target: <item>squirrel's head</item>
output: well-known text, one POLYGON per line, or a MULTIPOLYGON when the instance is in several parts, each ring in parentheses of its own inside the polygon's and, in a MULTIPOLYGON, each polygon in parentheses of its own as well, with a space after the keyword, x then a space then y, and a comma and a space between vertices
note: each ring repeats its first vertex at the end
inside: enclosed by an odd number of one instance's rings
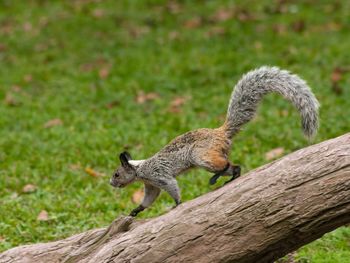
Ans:
POLYGON ((136 167, 129 163, 131 159, 130 153, 126 152, 122 152, 119 157, 121 164, 114 173, 110 180, 110 184, 114 187, 122 188, 131 183, 135 180, 136 176, 136 167))

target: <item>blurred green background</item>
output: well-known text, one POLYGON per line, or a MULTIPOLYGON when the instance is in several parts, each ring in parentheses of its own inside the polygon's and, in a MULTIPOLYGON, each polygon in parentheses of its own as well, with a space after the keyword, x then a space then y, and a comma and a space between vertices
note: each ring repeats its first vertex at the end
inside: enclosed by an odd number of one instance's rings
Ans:
MULTIPOLYGON (((110 175, 119 163, 118 154, 125 149, 129 150, 135 159, 147 158, 176 136, 189 130, 204 127, 217 127, 223 122, 229 97, 234 85, 243 73, 262 65, 276 65, 298 74, 308 82, 322 105, 320 131, 313 143, 338 136, 349 131, 350 96, 348 87, 350 83, 350 28, 349 1, 124 1, 77 0, 73 1, 42 1, 1 0, 0 6, 0 252, 18 245, 59 239, 89 229, 107 225, 120 214, 129 213, 140 199, 142 184, 131 185, 124 189, 113 189, 108 183, 110 175)), ((278 153, 287 154, 310 144, 301 134, 300 119, 295 109, 281 97, 269 94, 264 100, 255 119, 235 138, 231 158, 233 162, 240 164, 245 172, 270 161, 266 154, 273 149, 284 148, 278 153)), ((345 262, 350 259, 350 228, 343 227, 304 247, 288 257, 295 262, 345 262)), ((211 174, 201 170, 195 170, 179 179, 184 202, 215 189, 207 184, 211 174)), ((154 205, 139 216, 145 218, 165 213, 174 203, 163 193, 154 205)))

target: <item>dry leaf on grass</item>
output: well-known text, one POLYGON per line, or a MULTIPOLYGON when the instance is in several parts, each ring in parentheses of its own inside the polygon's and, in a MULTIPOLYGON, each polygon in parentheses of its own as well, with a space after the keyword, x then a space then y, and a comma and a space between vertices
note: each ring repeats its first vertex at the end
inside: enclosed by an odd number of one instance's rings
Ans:
POLYGON ((68 167, 72 170, 75 171, 81 170, 81 166, 80 163, 76 163, 78 164, 72 164, 68 167))
POLYGON ((113 101, 112 101, 108 103, 107 103, 106 107, 109 109, 111 109, 115 107, 120 105, 120 101, 116 100, 115 100, 113 101))
POLYGON ((151 101, 159 98, 160 96, 156 93, 154 92, 146 93, 143 91, 139 91, 136 98, 136 102, 139 104, 142 104, 148 101, 151 101))
POLYGON ((339 84, 341 80, 343 77, 343 75, 346 70, 339 67, 335 67, 332 72, 331 77, 331 85, 333 92, 337 94, 338 95, 342 94, 343 91, 339 84))
POLYGON ((86 169, 85 167, 85 172, 91 176, 94 177, 98 177, 105 176, 105 174, 99 172, 92 169, 88 167, 86 169))
POLYGON ((22 92, 22 91, 21 87, 17 85, 13 85, 11 88, 11 90, 17 93, 22 92))
POLYGON ((175 31, 171 31, 168 35, 168 39, 170 40, 174 40, 179 39, 180 35, 179 32, 175 31))
POLYGON ((99 71, 99 77, 102 79, 106 79, 109 75, 110 71, 108 67, 103 67, 105 68, 101 68, 99 71))
POLYGON ((147 26, 132 25, 128 25, 127 28, 127 30, 130 36, 134 38, 138 38, 149 33, 150 32, 150 28, 147 26))
POLYGON ((102 9, 96 8, 98 9, 94 9, 92 12, 92 16, 96 18, 100 18, 104 16, 105 15, 105 11, 102 9))
POLYGON ((169 111, 173 113, 177 113, 181 112, 181 108, 186 102, 189 98, 190 97, 183 97, 180 96, 176 97, 171 101, 169 111))
POLYGON ((222 36, 226 34, 226 32, 225 28, 217 26, 215 26, 211 28, 206 32, 205 31, 205 36, 209 38, 215 36, 222 36))
POLYGON ((284 148, 280 147, 273 149, 269 151, 265 154, 265 159, 267 160, 271 160, 281 156, 284 152, 284 148))
POLYGON ((33 27, 31 23, 29 22, 25 22, 23 25, 23 30, 27 32, 31 31, 33 27))
POLYGON ((202 19, 199 17, 195 17, 191 19, 190 19, 186 21, 185 20, 184 26, 185 28, 192 29, 200 27, 202 24, 202 19))
POLYGON ((144 194, 143 190, 139 189, 140 190, 137 190, 133 193, 132 198, 132 202, 136 204, 137 204, 141 203, 143 198, 144 194))
POLYGON ((59 126, 63 124, 63 121, 60 119, 57 118, 55 119, 50 120, 44 124, 44 128, 48 128, 56 126, 59 126))
POLYGON ((291 26, 293 30, 294 31, 299 33, 305 31, 306 26, 305 21, 300 19, 301 20, 298 20, 292 23, 291 26))
POLYGON ((6 51, 7 47, 7 46, 1 43, 0 44, 0 52, 2 52, 6 51))
POLYGON ((32 81, 33 79, 32 75, 30 74, 26 74, 23 78, 24 81, 28 83, 32 81))
POLYGON ((37 190, 37 186, 36 186, 32 184, 29 184, 25 185, 22 189, 22 193, 32 193, 36 191, 37 190))
POLYGON ((181 11, 181 7, 179 3, 175 1, 169 1, 166 7, 167 7, 167 10, 172 14, 177 14, 181 11))
POLYGON ((49 219, 48 212, 45 210, 43 210, 38 214, 37 219, 39 221, 48 221, 49 219))
POLYGON ((332 73, 331 76, 331 80, 334 84, 334 82, 339 82, 341 80, 343 73, 343 69, 342 71, 339 67, 335 67, 337 68, 334 68, 332 73))
POLYGON ((212 20, 216 22, 225 21, 232 19, 234 15, 234 13, 232 9, 219 9, 214 15, 212 18, 212 20))
POLYGON ((10 92, 7 92, 4 100, 5 104, 9 106, 17 106, 19 104, 14 97, 10 92))
POLYGON ((253 21, 257 19, 256 16, 247 9, 243 8, 240 8, 235 10, 235 15, 238 20, 242 22, 253 21))
POLYGON ((274 24, 272 27, 273 32, 277 33, 279 35, 285 35, 288 31, 287 27, 283 24, 274 24))

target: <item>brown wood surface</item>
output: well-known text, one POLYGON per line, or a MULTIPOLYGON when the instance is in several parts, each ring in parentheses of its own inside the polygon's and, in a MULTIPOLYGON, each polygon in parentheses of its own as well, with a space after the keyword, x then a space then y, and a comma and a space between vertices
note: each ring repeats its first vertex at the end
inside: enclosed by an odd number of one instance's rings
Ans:
POLYGON ((317 144, 300 150, 248 173, 219 189, 185 203, 165 214, 155 218, 144 221, 122 216, 117 219, 107 228, 93 230, 54 242, 22 246, 0 253, 0 262, 92 262, 232 262, 271 262, 337 228, 350 222, 350 132, 340 137, 317 144))

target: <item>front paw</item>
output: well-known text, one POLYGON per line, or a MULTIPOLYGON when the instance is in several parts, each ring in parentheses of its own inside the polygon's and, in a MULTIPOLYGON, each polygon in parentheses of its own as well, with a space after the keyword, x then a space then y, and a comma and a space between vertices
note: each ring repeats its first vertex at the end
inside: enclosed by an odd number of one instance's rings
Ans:
POLYGON ((136 215, 140 212, 136 211, 134 210, 136 209, 132 210, 130 214, 128 215, 133 217, 138 216, 136 215))
POLYGON ((137 214, 145 209, 146 208, 141 205, 137 207, 138 208, 133 209, 129 215, 130 216, 134 217, 138 215, 137 214))

